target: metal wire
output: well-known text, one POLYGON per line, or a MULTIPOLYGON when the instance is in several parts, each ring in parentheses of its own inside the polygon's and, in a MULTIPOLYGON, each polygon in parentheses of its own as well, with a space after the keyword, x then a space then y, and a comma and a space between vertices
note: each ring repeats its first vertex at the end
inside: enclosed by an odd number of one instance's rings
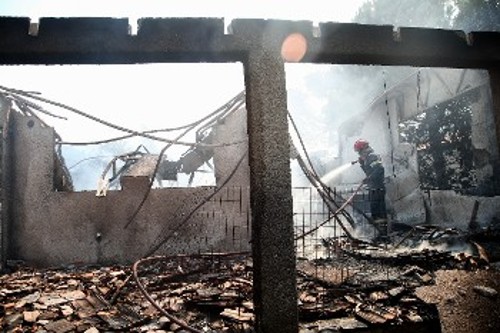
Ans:
MULTIPOLYGON (((135 219, 137 215, 142 208, 150 193, 152 186, 154 182, 155 176, 157 173, 162 160, 165 153, 167 149, 173 145, 173 143, 169 143, 171 144, 166 145, 160 152, 154 168, 153 175, 150 180, 150 183, 140 203, 124 227, 125 230, 135 219)), ((195 127, 195 125, 191 126, 193 127, 187 128, 176 138, 179 139, 182 137, 190 131, 195 127)))
MULTIPOLYGON (((192 143, 173 140, 163 138, 151 135, 147 133, 137 131, 117 125, 94 116, 77 109, 58 102, 53 101, 45 98, 39 97, 25 91, 13 89, 2 86, 0 86, 0 90, 3 90, 11 94, 24 96, 62 108, 106 126, 126 133, 162 142, 193 147, 200 147, 211 148, 229 146, 245 142, 246 140, 236 142, 216 144, 192 143)), ((203 120, 200 120, 196 123, 199 123, 203 120)))
MULTIPOLYGON (((140 132, 146 134, 177 131, 188 128, 192 129, 192 128, 206 120, 220 113, 216 118, 212 120, 206 125, 201 128, 205 128, 209 124, 213 124, 219 119, 227 114, 228 108, 232 107, 238 103, 242 104, 242 96, 244 96, 244 92, 241 92, 228 102, 211 113, 204 117, 192 123, 172 128, 157 129, 144 131, 140 132)), ((64 145, 95 145, 114 142, 134 137, 137 136, 134 134, 130 134, 102 140, 83 142, 59 142, 59 144, 64 145)), ((233 111, 235 110, 233 107, 233 111)))

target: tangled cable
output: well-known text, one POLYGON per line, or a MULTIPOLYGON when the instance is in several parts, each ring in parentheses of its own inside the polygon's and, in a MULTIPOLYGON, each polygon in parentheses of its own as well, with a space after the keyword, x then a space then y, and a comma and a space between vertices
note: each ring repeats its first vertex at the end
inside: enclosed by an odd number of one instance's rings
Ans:
MULTIPOLYGON (((307 161, 309 165, 306 165, 304 160, 296 150, 295 152, 295 156, 302 170, 310 182, 316 189, 318 193, 332 214, 329 217, 314 228, 298 236, 296 236, 294 240, 299 240, 314 232, 324 225, 328 223, 333 219, 335 219, 348 238, 359 243, 370 243, 365 241, 360 240, 353 236, 338 216, 341 214, 353 225, 353 218, 344 210, 348 205, 352 205, 352 202, 355 196, 363 186, 363 183, 359 184, 355 191, 340 207, 331 196, 328 186, 323 182, 315 170, 307 152, 307 150, 294 120, 289 111, 288 112, 288 117, 296 133, 307 161)), ((370 222, 371 222, 370 218, 363 212, 360 213, 370 222)))
MULTIPOLYGON (((94 121, 100 124, 123 132, 128 133, 132 136, 140 136, 149 139, 162 142, 193 147, 194 146, 199 147, 212 148, 230 146, 245 142, 246 140, 236 142, 216 144, 194 143, 185 142, 178 140, 171 140, 149 134, 152 133, 159 132, 159 130, 141 132, 117 125, 84 112, 75 108, 66 105, 62 103, 57 102, 38 96, 34 93, 16 89, 0 86, 0 90, 3 90, 6 94, 14 96, 18 98, 26 97, 59 107, 94 121)), ((202 122, 214 114, 210 114, 194 123, 198 124, 202 122)), ((110 142, 123 139, 122 137, 106 140, 110 142)), ((61 118, 61 117, 51 114, 51 116, 61 118)), ((219 109, 214 112, 220 112, 219 109)), ((75 145, 80 143, 71 143, 75 145)), ((71 144, 67 142, 64 144, 71 144)), ((186 126, 190 127, 191 124, 186 126)), ((241 92, 237 97, 241 95, 241 92)))
MULTIPOLYGON (((138 206, 123 228, 126 229, 135 219, 137 215, 142 208, 150 193, 154 180, 155 176, 157 173, 164 155, 167 149, 173 145, 173 143, 170 143, 163 148, 160 152, 154 168, 153 175, 150 180, 150 183, 143 198, 138 206)), ((227 103, 210 114, 202 119, 203 120, 209 119, 222 111, 222 115, 218 115, 213 121, 221 120, 221 117, 229 112, 234 112, 241 104, 244 100, 245 92, 241 92, 232 99, 227 103)), ((185 131, 184 131, 175 139, 180 139, 186 134, 202 122, 199 119, 199 121, 192 123, 189 127, 185 127, 185 131)), ((239 166, 242 160, 241 159, 236 168, 239 166)), ((245 142, 246 140, 240 141, 245 142)), ((246 152, 243 156, 245 156, 246 152)))

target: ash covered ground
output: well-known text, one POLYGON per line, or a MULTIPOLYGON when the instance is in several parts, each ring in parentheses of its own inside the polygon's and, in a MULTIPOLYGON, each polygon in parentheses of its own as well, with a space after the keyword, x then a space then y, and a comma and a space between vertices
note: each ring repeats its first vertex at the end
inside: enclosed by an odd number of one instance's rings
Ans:
MULTIPOLYGON (((39 269, 22 266, 12 267, 11 272, 0 276, 0 309, 2 330, 6 332, 158 332, 253 332, 254 315, 252 287, 252 261, 250 256, 199 255, 195 256, 161 257, 146 259, 136 266, 137 279, 133 278, 134 268, 129 266, 70 266, 47 269, 39 269)), ((450 253, 434 250, 391 252, 381 248, 365 248, 334 252, 330 258, 314 260, 297 260, 297 277, 300 332, 371 331, 450 332, 498 332, 500 328, 500 297, 496 294, 500 287, 500 273, 497 262, 484 262, 479 255, 450 253)))

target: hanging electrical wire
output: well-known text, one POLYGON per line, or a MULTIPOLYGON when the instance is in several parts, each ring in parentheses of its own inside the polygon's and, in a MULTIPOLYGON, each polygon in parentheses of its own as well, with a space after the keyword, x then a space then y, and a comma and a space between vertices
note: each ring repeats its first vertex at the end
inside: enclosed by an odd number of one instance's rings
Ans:
MULTIPOLYGON (((150 183, 143 198, 137 208, 131 216, 123 228, 126 229, 133 222, 138 214, 142 208, 150 193, 154 180, 155 176, 157 173, 164 155, 167 149, 173 145, 169 144, 160 151, 150 182, 150 183)), ((216 110, 223 110, 227 108, 231 109, 234 105, 244 97, 244 92, 241 92, 234 98, 229 102, 222 107, 216 110)), ((194 128, 201 122, 198 121, 193 123, 190 127, 186 128, 176 139, 179 139, 190 131, 194 128)), ((209 117, 204 117, 203 120, 209 119, 209 117)), ((210 115, 215 115, 216 113, 214 112, 210 115)), ((216 119, 220 119, 220 115, 216 119)), ((190 177, 190 183, 192 180, 190 177)), ((240 141, 245 142, 246 140, 240 141)))
MULTIPOLYGON (((77 109, 55 101, 40 97, 26 91, 9 88, 0 85, 0 89, 6 93, 16 96, 22 96, 26 97, 59 107, 94 121, 102 125, 136 136, 140 136, 149 139, 167 143, 193 147, 194 146, 199 147, 212 148, 230 146, 246 142, 242 141, 216 144, 194 143, 185 142, 178 140, 172 140, 163 138, 146 133, 137 131, 121 126, 112 123, 89 114, 77 109)), ((206 117, 197 122, 202 122, 206 117)))
MULTIPOLYGON (((306 157, 309 165, 308 167, 298 152, 297 153, 297 160, 302 170, 310 182, 316 189, 323 201, 327 206, 332 215, 311 231, 296 237, 295 240, 303 238, 313 232, 317 230, 322 226, 334 219, 337 221, 347 237, 354 241, 363 242, 353 236, 338 216, 338 215, 342 215, 351 226, 354 226, 354 220, 344 208, 348 205, 352 205, 352 201, 357 193, 362 187, 361 183, 350 198, 344 201, 342 205, 337 204, 336 200, 332 197, 328 187, 321 179, 316 172, 307 152, 307 150, 293 118, 288 110, 288 116, 301 145, 302 150, 306 157)), ((365 218, 372 224, 370 217, 363 213, 365 218)))
MULTIPOLYGON (((303 159, 297 151, 297 160, 302 170, 312 185, 317 189, 318 193, 322 198, 327 205, 330 210, 333 211, 328 203, 331 203, 338 208, 338 206, 334 199, 330 196, 330 192, 327 185, 322 182, 321 177, 317 173, 311 161, 308 153, 302 138, 294 120, 289 110, 287 113, 293 128, 297 136, 309 166, 306 166, 303 159)), ((341 226, 344 231, 345 228, 340 220, 336 215, 340 214, 344 215, 348 221, 353 219, 343 210, 332 216, 341 226)))
MULTIPOLYGON (((389 134, 390 157, 391 159, 392 172, 394 179, 396 176, 394 160, 394 146, 392 136, 391 116, 388 98, 387 85, 386 71, 385 73, 385 69, 382 73, 383 77, 383 85, 384 89, 386 113, 388 130, 389 134)), ((417 78, 421 77, 418 73, 417 78)))
MULTIPOLYGON (((47 111, 41 106, 15 94, 0 91, 0 96, 8 102, 10 106, 8 109, 10 113, 11 108, 14 104, 17 108, 18 112, 26 116, 32 117, 36 119, 43 126, 48 127, 45 121, 39 117, 38 112, 43 113, 51 117, 66 120, 66 118, 59 116, 47 111)), ((60 163, 57 164, 62 171, 64 175, 66 190, 73 190, 73 183, 71 175, 65 163, 61 148, 59 145, 55 150, 55 157, 60 163)), ((54 137, 56 141, 62 140, 58 133, 54 133, 54 137)), ((32 94, 38 94, 40 93, 34 92, 29 92, 32 94)))
POLYGON ((92 156, 85 158, 82 159, 78 161, 72 165, 68 167, 68 170, 70 170, 85 162, 98 159, 111 158, 115 157, 111 155, 100 155, 98 156, 92 156))
MULTIPOLYGON (((228 112, 232 112, 236 110, 233 106, 239 104, 240 105, 244 103, 245 92, 242 91, 225 104, 220 107, 214 111, 202 118, 194 122, 184 125, 176 127, 170 128, 147 130, 139 133, 148 134, 157 133, 172 132, 185 129, 187 128, 191 129, 195 126, 210 118, 215 117, 209 124, 213 124, 219 119, 225 116, 228 112)), ((63 141, 57 143, 63 145, 73 145, 77 146, 94 145, 109 143, 123 140, 137 136, 138 135, 133 134, 125 135, 107 139, 93 141, 83 142, 75 142, 63 141)), ((196 146, 196 143, 191 145, 196 146)), ((198 138, 198 135, 195 137, 198 138)), ((200 131, 201 129, 197 130, 200 131)))
POLYGON ((20 96, 14 94, 10 94, 6 97, 8 98, 10 97, 16 104, 20 109, 25 109, 26 107, 30 108, 54 118, 65 120, 67 120, 67 118, 62 116, 57 115, 46 110, 42 107, 20 96))
POLYGON ((217 124, 218 121, 225 118, 236 111, 245 103, 245 98, 244 100, 245 95, 244 91, 243 91, 221 108, 220 108, 222 112, 215 118, 207 123, 196 131, 196 137, 198 141, 203 137, 202 133, 206 132, 209 129, 213 128, 213 126, 217 124))
MULTIPOLYGON (((306 147, 294 120, 289 111, 287 113, 298 139, 301 145, 302 150, 306 159, 308 163, 308 167, 303 163, 305 170, 303 170, 306 174, 310 174, 313 178, 315 184, 316 183, 325 191, 325 195, 327 195, 331 201, 335 202, 335 200, 331 197, 328 185, 326 185, 316 171, 307 151, 306 147), (310 167, 311 172, 308 171, 310 167)), ((303 160, 298 153, 299 161, 303 161, 303 160)))

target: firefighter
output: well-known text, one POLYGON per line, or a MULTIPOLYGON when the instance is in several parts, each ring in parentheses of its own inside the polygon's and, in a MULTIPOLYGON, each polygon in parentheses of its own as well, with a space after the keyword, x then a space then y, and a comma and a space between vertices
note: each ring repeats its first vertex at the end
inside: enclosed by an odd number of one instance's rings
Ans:
POLYGON ((359 155, 358 161, 366 176, 366 178, 362 182, 368 186, 370 205, 371 215, 376 225, 381 226, 380 230, 385 235, 387 231, 387 216, 385 200, 385 194, 386 192, 384 180, 385 176, 385 171, 380 156, 374 153, 374 150, 370 147, 369 142, 363 139, 358 139, 354 144, 354 149, 359 155))

